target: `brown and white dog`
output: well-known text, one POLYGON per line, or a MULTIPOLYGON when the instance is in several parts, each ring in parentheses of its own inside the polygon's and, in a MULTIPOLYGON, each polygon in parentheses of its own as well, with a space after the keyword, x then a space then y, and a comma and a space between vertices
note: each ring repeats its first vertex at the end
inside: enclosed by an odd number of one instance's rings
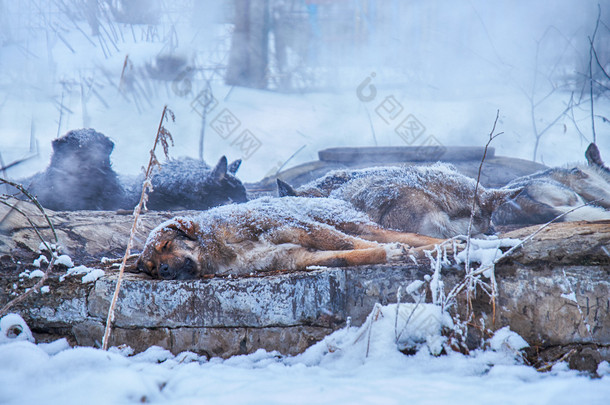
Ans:
POLYGON ((348 201, 357 209, 367 214, 371 220, 385 228, 408 232, 412 232, 438 238, 447 238, 467 234, 474 199, 474 212, 472 234, 477 235, 493 232, 491 217, 494 210, 507 199, 515 196, 521 192, 519 188, 506 190, 486 189, 480 185, 476 189, 476 181, 459 173, 450 165, 438 163, 430 166, 378 167, 355 170, 336 170, 295 190, 288 184, 278 179, 279 196, 331 197, 348 201))
POLYGON ((406 259, 408 254, 421 257, 426 249, 431 249, 444 240, 414 234, 385 230, 369 220, 366 215, 356 210, 347 202, 337 199, 293 197, 277 198, 265 197, 247 203, 217 207, 203 212, 197 217, 177 217, 162 224, 152 231, 138 260, 138 269, 156 278, 167 279, 190 279, 212 274, 247 274, 254 271, 277 270, 300 270, 312 266, 344 266, 385 263, 406 259))

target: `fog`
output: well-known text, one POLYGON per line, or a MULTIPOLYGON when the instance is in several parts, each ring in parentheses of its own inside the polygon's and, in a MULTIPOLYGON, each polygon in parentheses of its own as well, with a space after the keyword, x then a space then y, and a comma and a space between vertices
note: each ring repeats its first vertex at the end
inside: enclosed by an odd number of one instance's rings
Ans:
MULTIPOLYGON (((0 1, 0 167, 10 166, 2 175, 16 179, 43 169, 49 162, 52 140, 72 129, 92 127, 114 140, 113 166, 119 173, 134 174, 146 163, 164 104, 174 111, 177 121, 166 125, 176 140, 170 155, 200 157, 213 165, 221 155, 245 160, 239 177, 250 182, 294 165, 317 159, 317 150, 335 146, 399 146, 428 144, 484 146, 498 109, 501 115, 497 128, 505 133, 493 142, 497 154, 534 160, 553 166, 581 160, 587 144, 592 141, 591 104, 595 107, 596 140, 606 161, 610 155, 610 139, 607 119, 607 78, 593 62, 594 89, 589 88, 590 41, 598 18, 598 3, 593 1, 371 0, 315 1, 250 0, 251 18, 262 9, 263 42, 253 42, 251 33, 244 51, 267 57, 258 78, 236 84, 226 83, 229 69, 246 70, 236 48, 235 25, 245 1, 98 0, 0 1), (404 120, 418 124, 424 131, 410 138, 400 135, 395 128, 404 120), (226 110, 240 125, 224 133, 215 123, 226 110)), ((602 66, 610 62, 610 5, 601 4, 601 20, 593 43, 602 66)))

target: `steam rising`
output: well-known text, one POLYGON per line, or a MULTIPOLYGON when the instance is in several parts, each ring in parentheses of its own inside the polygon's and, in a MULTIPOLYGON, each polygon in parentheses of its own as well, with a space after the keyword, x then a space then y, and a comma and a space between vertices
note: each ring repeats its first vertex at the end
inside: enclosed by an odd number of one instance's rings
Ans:
MULTIPOLYGON (((395 130, 402 118, 413 115, 426 131, 413 147, 433 137, 440 145, 483 145, 497 109, 501 112, 500 130, 506 132, 496 143, 497 154, 536 160, 552 166, 582 160, 586 145, 593 140, 588 96, 589 38, 593 33, 598 13, 597 2, 569 0, 531 2, 527 1, 440 0, 426 1, 376 0, 308 3, 300 1, 268 0, 266 88, 271 91, 228 86, 224 81, 231 54, 239 2, 167 1, 51 1, 28 0, 16 2, 0 1, 0 150, 3 166, 40 150, 38 157, 10 169, 7 175, 16 179, 43 169, 49 162, 52 140, 73 129, 90 127, 111 137, 116 146, 111 157, 116 172, 135 175, 146 160, 160 108, 168 103, 176 114, 174 157, 187 156, 197 158, 200 151, 208 164, 225 154, 230 160, 243 159, 242 180, 254 181, 296 164, 317 159, 317 150, 335 146, 408 146, 395 130), (213 121, 223 109, 229 111, 240 124, 231 134, 221 133, 213 121), (360 99, 356 89, 364 83, 376 92, 371 102, 360 99), (213 97, 204 122, 200 95, 213 97), (202 149, 198 146, 203 127, 205 135, 202 149), (540 135, 535 157, 536 132, 540 135), (388 98, 394 109, 382 104, 388 98)), ((610 62, 607 45, 610 40, 610 7, 601 6, 601 22, 595 42, 602 64, 610 62)), ((603 156, 610 156, 610 136, 605 117, 596 118, 597 142, 603 156)), ((609 106, 602 87, 596 87, 595 109, 602 117, 609 106)), ((251 0, 251 8, 265 2, 251 0)))

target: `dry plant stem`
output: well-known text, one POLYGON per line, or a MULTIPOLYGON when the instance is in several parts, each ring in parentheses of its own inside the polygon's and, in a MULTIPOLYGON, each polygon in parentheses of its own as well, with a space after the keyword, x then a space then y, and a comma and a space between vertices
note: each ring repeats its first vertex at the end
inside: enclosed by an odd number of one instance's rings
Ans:
POLYGON ((545 365, 536 369, 536 371, 541 372, 549 371, 555 364, 562 362, 566 360, 572 355, 576 352, 576 349, 571 349, 570 351, 565 354, 560 358, 545 365))
POLYGON ((18 208, 14 205, 6 202, 7 201, 0 200, 0 204, 7 206, 13 210, 14 210, 24 216, 29 223, 32 227, 36 234, 45 246, 49 252, 51 252, 51 248, 50 247, 44 239, 37 227, 25 212, 18 208))
MULTIPOLYGON (((422 293, 419 297, 418 301, 417 301, 416 305, 411 312, 408 317, 403 328, 401 330, 396 337, 396 343, 398 343, 402 335, 406 329, 414 313, 417 309, 421 303, 425 294, 426 293, 422 293)), ((398 308, 396 312, 396 318, 395 333, 396 335, 397 326, 398 312, 398 308)))
MULTIPOLYGON (((37 227, 25 212, 19 209, 15 206, 6 202, 7 201, 0 200, 1 203, 13 209, 25 217, 35 231, 37 235, 48 251, 51 255, 51 259, 41 279, 36 284, 23 294, 6 303, 0 310, 0 317, 4 315, 11 307, 25 299, 34 292, 39 290, 48 278, 49 273, 53 267, 56 259, 56 257, 48 243, 44 240, 37 227)), ((52 224, 45 211, 35 198, 28 193, 22 186, 3 179, 0 180, 17 188, 25 194, 41 210, 48 222, 54 234, 56 242, 57 244, 57 237, 52 224)))
POLYGON ((590 46, 589 70, 590 98, 591 121, 593 138, 593 143, 596 143, 596 135, 595 124, 594 109, 593 86, 593 76, 592 72, 593 68, 593 56, 594 46, 593 46, 600 21, 601 13, 601 7, 598 3, 598 15, 595 28, 592 37, 589 38, 590 46))
MULTIPOLYGON (((137 230, 139 218, 145 201, 148 187, 144 184, 140 199, 138 204, 134 210, 134 219, 125 253, 120 266, 117 282, 111 303, 108 312, 104 334, 102 341, 102 350, 108 350, 109 338, 111 332, 115 309, 127 261, 130 255, 133 242, 137 230)), ((146 172, 145 183, 149 181, 153 168, 157 161, 156 157, 154 152, 159 141, 167 131, 163 128, 163 123, 166 118, 166 113, 169 111, 165 105, 164 107, 153 148, 150 152, 150 156, 148 166, 146 172)), ((161 140, 162 144, 165 141, 161 140)))
MULTIPOLYGON (((122 262, 123 258, 112 259, 108 258, 103 258, 102 260, 102 264, 106 265, 119 263, 122 262)), ((130 254, 127 258, 127 260, 130 260, 135 258, 139 256, 139 254, 130 254)))
POLYGON ((398 342, 397 328, 398 318, 401 301, 401 296, 402 286, 399 286, 397 292, 397 304, 395 314, 395 321, 394 330, 395 334, 396 342, 398 342))
MULTIPOLYGON (((489 139, 484 148, 484 153, 479 166, 477 178, 472 203, 471 213, 468 226, 466 248, 465 272, 467 279, 470 279, 469 286, 470 291, 474 286, 474 280, 468 276, 471 274, 470 263, 470 246, 472 229, 477 199, 477 195, 482 169, 489 146, 494 139, 503 133, 494 134, 499 117, 499 110, 497 110, 496 117, 491 131, 489 134, 489 139)), ((472 307, 472 297, 469 293, 467 298, 468 302, 469 311, 472 307)))

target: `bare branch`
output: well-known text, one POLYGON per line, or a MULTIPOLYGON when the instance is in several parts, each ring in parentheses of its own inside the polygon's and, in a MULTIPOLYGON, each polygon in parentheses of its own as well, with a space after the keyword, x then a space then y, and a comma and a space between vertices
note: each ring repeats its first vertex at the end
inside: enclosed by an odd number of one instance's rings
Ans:
POLYGON ((3 178, 0 178, 0 183, 9 185, 15 188, 25 195, 32 203, 34 203, 39 210, 45 218, 53 234, 56 243, 58 243, 58 238, 54 227, 50 219, 42 206, 34 196, 30 193, 20 184, 7 180, 3 178))
POLYGON ((596 135, 595 124, 594 109, 593 86, 593 73, 592 75, 593 67, 593 54, 594 46, 593 46, 598 29, 601 17, 601 7, 598 3, 598 15, 595 28, 592 37, 589 38, 590 43, 589 62, 590 98, 591 121, 593 138, 593 143, 596 143, 596 135))
MULTIPOLYGON (((485 146, 484 153, 479 166, 477 178, 472 201, 472 205, 470 218, 468 226, 466 248, 466 255, 465 266, 466 278, 469 278, 469 274, 471 273, 470 264, 470 245, 476 205, 478 198, 478 190, 483 166, 489 146, 494 139, 502 134, 502 132, 494 134, 499 117, 499 109, 497 112, 491 132, 489 134, 489 139, 485 146)), ((468 299, 470 308, 471 295, 469 295, 468 299)), ((472 278, 471 280, 471 288, 472 286, 472 278)))
MULTIPOLYGON (((47 250, 51 255, 51 259, 41 279, 32 287, 24 293, 5 304, 0 310, 0 317, 4 315, 11 307, 20 302, 21 302, 34 292, 40 289, 47 279, 49 274, 55 263, 56 255, 54 251, 47 241, 44 240, 37 227, 26 213, 18 208, 14 205, 9 203, 2 199, 0 199, 0 203, 9 207, 24 216, 33 228, 39 238, 47 250)), ((46 213, 40 204, 26 191, 26 194, 40 209, 52 228, 57 243, 57 238, 52 224, 46 213)), ((8 184, 15 186, 23 192, 24 191, 22 186, 2 179, 0 179, 8 184)))

